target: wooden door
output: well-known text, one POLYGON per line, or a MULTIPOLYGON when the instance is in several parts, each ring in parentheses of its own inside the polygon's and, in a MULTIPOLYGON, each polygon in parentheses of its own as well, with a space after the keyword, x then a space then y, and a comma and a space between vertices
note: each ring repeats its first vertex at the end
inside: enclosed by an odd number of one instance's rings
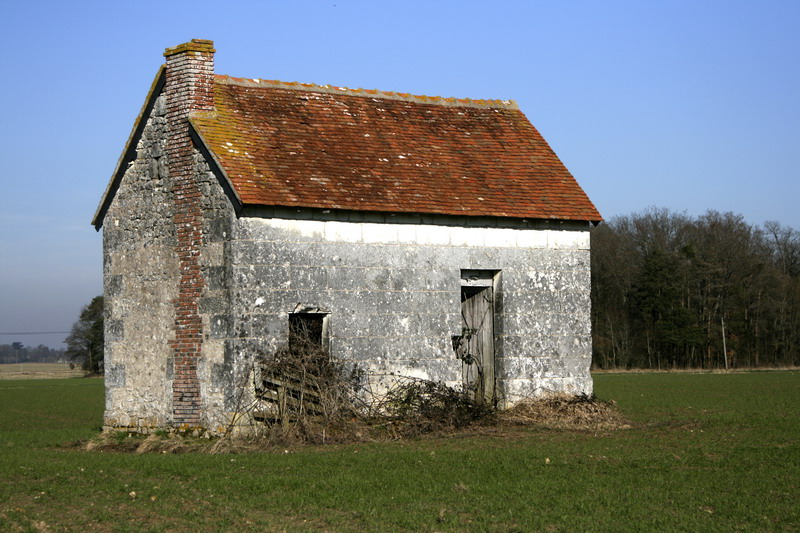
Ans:
POLYGON ((462 287, 462 336, 459 348, 459 356, 462 360, 462 378, 465 389, 473 392, 476 400, 493 403, 495 399, 494 350, 494 336, 493 291, 492 287, 462 287))

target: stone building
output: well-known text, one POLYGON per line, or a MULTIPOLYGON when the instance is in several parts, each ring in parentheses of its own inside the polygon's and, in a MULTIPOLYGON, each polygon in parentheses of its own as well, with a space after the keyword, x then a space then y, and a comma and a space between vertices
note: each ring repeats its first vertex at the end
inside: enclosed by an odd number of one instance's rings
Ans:
POLYGON ((602 219, 590 200, 535 128, 512 101, 455 99, 215 75, 213 42, 199 39, 168 49, 92 222, 103 234, 105 303, 106 426, 145 431, 157 427, 205 428, 213 433, 228 423, 241 390, 254 387, 249 374, 254 355, 274 353, 289 343, 291 329, 301 323, 330 355, 372 376, 402 375, 467 385, 478 397, 502 406, 549 391, 591 393, 589 228, 602 219))

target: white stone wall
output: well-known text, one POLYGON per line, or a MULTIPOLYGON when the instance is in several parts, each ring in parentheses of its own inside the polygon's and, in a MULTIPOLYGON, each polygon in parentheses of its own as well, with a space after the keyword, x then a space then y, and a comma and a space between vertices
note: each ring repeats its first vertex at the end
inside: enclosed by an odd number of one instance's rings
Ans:
POLYGON ((589 369, 591 357, 590 320, 589 231, 585 230, 563 230, 532 227, 466 227, 442 224, 444 218, 426 224, 423 217, 317 213, 298 220, 280 209, 266 217, 243 217, 237 222, 231 247, 232 268, 231 287, 233 317, 229 359, 245 361, 254 353, 270 354, 285 344, 288 334, 288 313, 299 307, 318 307, 330 313, 330 346, 333 356, 349 361, 373 373, 393 373, 443 381, 453 385, 460 383, 461 362, 455 358, 450 337, 461 332, 460 299, 460 276, 462 268, 501 271, 501 291, 496 311, 497 387, 507 404, 551 390, 590 394, 593 390, 589 369))

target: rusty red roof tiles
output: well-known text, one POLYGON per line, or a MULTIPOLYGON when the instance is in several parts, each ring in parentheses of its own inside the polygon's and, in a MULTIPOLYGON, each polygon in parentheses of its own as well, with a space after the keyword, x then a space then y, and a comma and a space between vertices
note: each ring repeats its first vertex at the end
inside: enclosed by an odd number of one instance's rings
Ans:
POLYGON ((600 214, 551 148, 512 101, 474 100, 419 96, 390 92, 215 76, 215 113, 194 113, 191 123, 227 176, 242 204, 394 212, 590 221, 601 221, 600 214))

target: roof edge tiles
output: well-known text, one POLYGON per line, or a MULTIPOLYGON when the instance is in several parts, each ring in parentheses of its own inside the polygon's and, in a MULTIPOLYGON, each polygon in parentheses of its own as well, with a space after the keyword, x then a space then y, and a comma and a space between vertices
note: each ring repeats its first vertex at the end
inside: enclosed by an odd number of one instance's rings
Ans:
POLYGON ((345 95, 368 98, 377 98, 446 106, 508 109, 519 110, 518 104, 513 100, 485 99, 478 99, 417 95, 412 94, 374 89, 353 89, 344 87, 296 82, 285 82, 277 80, 268 80, 253 78, 240 78, 217 74, 214 79, 218 83, 248 87, 286 89, 340 95, 345 95))

